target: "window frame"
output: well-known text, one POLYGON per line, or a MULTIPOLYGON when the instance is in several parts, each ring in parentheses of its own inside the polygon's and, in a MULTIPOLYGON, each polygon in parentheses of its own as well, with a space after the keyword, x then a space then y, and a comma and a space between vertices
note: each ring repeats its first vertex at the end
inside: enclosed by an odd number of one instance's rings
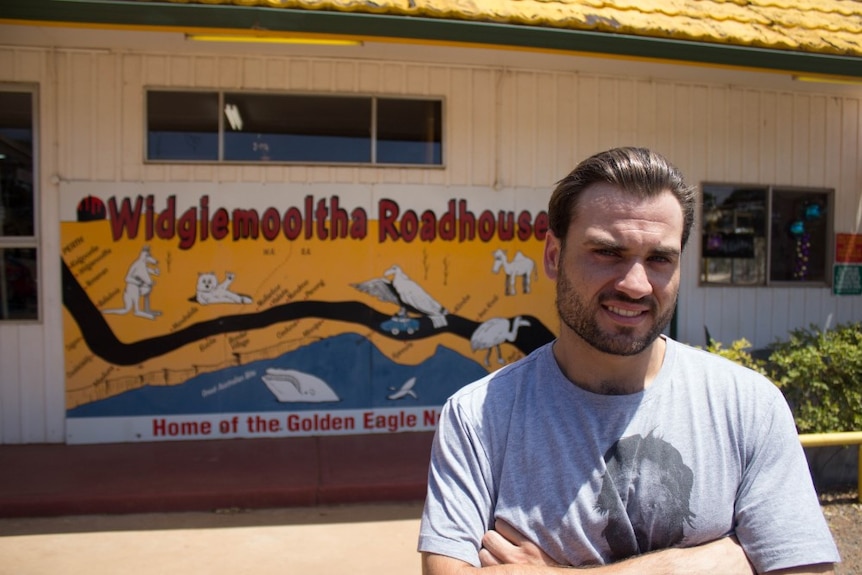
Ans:
POLYGON ((834 224, 836 192, 835 188, 751 183, 738 183, 714 181, 704 181, 699 184, 699 199, 698 214, 700 227, 699 232, 700 251, 699 251, 698 286, 708 288, 756 288, 769 287, 832 288, 834 265, 834 224), (736 283, 709 281, 704 281, 704 260, 703 253, 705 237, 705 217, 704 208, 705 190, 711 186, 728 188, 759 189, 764 191, 766 195, 764 208, 766 213, 764 234, 765 245, 764 250, 766 260, 764 274, 764 281, 760 283, 736 283), (826 197, 828 208, 825 213, 826 221, 823 280, 772 280, 772 263, 773 203, 776 192, 807 193, 819 194, 826 197))
POLYGON ((142 160, 145 165, 203 165, 226 166, 248 165, 255 166, 314 166, 425 169, 446 169, 446 99, 442 96, 422 95, 312 92, 232 89, 189 88, 169 86, 144 86, 143 91, 142 107, 143 123, 143 135, 142 160), (294 96, 332 98, 366 98, 371 100, 370 155, 370 162, 343 162, 332 160, 309 161, 303 160, 233 160, 225 159, 225 145, 226 121, 224 112, 226 94, 242 94, 276 96, 294 96), (216 94, 218 98, 218 109, 217 158, 212 160, 178 159, 157 159, 149 158, 149 135, 148 96, 150 92, 177 92, 207 94, 216 94), (440 141, 440 162, 432 164, 378 162, 378 131, 377 100, 411 100, 440 103, 440 141))
MULTIPOLYGON (((0 82, 0 92, 7 92, 25 93, 30 95, 31 105, 32 168, 31 173, 32 182, 33 236, 5 236, 0 230, 0 254, 7 249, 22 249, 31 248, 35 250, 35 267, 37 275, 35 279, 36 317, 32 318, 7 318, 0 316, 0 324, 4 325, 25 324, 41 324, 44 320, 44 304, 43 289, 45 276, 43 263, 44 255, 41 243, 41 209, 39 168, 40 164, 40 119, 39 108, 40 94, 38 84, 5 82, 0 82)), ((5 263, 5 255, 0 260, 0 265, 5 263)))

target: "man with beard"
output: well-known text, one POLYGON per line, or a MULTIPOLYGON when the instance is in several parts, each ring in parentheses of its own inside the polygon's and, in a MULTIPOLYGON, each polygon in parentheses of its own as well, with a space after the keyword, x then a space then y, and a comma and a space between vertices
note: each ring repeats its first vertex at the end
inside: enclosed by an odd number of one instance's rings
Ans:
POLYGON ((478 569, 501 574, 554 573, 574 567, 592 567, 599 573, 830 573, 838 555, 817 500, 790 411, 779 390, 761 375, 715 355, 683 345, 662 335, 673 314, 679 289, 681 256, 693 223, 696 199, 678 171, 660 155, 642 148, 618 148, 589 157, 558 183, 549 203, 550 227, 543 256, 546 273, 557 285, 556 303, 561 322, 559 338, 525 358, 459 390, 443 407, 432 451, 428 490, 418 542, 426 575, 468 574, 478 569))

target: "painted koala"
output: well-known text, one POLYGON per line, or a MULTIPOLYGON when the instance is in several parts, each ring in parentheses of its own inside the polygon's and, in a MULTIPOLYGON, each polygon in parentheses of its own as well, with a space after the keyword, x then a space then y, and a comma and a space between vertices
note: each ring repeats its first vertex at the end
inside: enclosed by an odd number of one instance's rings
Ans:
POLYGON ((217 276, 213 271, 206 273, 199 273, 196 288, 196 295, 195 299, 199 304, 232 303, 236 303, 247 304, 252 303, 252 299, 247 296, 233 292, 228 289, 236 276, 232 273, 226 273, 224 282, 219 283, 217 276))

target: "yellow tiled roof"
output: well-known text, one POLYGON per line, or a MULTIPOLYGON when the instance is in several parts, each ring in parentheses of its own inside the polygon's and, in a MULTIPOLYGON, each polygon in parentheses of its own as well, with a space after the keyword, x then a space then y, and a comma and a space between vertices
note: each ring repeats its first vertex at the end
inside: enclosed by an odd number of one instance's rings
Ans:
POLYGON ((695 41, 833 55, 862 56, 862 0, 155 0, 191 4, 196 3, 414 16, 441 19, 502 23, 623 34, 654 38, 695 41))

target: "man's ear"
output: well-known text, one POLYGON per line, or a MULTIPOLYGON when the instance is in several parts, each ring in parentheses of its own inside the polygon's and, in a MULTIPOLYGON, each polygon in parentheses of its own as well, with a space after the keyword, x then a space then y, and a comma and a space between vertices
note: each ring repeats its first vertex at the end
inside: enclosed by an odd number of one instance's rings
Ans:
POLYGON ((543 260, 546 275, 552 280, 556 280, 558 276, 559 272, 561 249, 561 241, 549 230, 546 235, 543 260))

